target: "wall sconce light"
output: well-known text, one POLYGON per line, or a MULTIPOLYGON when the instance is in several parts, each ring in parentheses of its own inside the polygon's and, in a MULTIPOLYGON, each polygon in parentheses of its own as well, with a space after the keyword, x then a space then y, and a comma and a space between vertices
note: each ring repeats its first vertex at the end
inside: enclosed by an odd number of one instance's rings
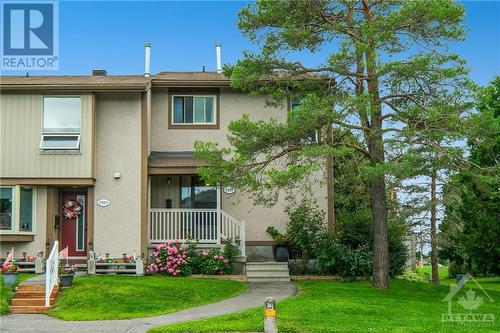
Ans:
POLYGON ((172 178, 168 177, 167 180, 167 184, 170 185, 172 184, 172 178))
POLYGON ((116 180, 117 179, 121 178, 121 172, 114 172, 113 176, 116 180))

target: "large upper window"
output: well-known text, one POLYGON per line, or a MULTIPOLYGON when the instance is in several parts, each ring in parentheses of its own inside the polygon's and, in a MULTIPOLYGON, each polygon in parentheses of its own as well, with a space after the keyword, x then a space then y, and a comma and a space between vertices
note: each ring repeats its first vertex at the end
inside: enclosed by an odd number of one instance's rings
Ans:
POLYGON ((177 125, 190 124, 216 124, 216 96, 188 96, 184 95, 182 96, 173 96, 172 101, 172 107, 173 113, 171 123, 177 125))
POLYGON ((79 150, 81 125, 81 97, 67 96, 55 97, 43 97, 43 121, 42 138, 40 148, 46 150, 79 150))

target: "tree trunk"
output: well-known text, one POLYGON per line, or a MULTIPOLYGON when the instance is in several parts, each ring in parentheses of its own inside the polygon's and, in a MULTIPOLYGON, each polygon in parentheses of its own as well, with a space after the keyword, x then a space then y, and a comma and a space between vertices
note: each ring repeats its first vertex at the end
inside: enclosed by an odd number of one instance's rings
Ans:
POLYGON ((373 215, 373 247, 374 251, 373 266, 373 286, 379 288, 389 288, 389 271, 388 248, 387 215, 384 180, 383 176, 379 176, 370 180, 371 200, 373 215))
MULTIPOLYGON (((388 237, 387 226, 387 210, 385 177, 384 172, 379 172, 381 173, 370 180, 370 188, 371 202, 373 214, 373 249, 374 253, 373 262, 373 286, 377 288, 389 288, 389 282, 388 237)), ((368 42, 364 49, 364 53, 366 62, 366 77, 368 92, 370 95, 370 130, 364 133, 371 159, 370 163, 373 167, 377 168, 384 164, 385 160, 385 153, 382 127, 383 123, 382 112, 382 107, 380 99, 378 78, 377 73, 376 48, 376 41, 369 37, 368 42)), ((365 0, 363 0, 363 12, 367 23, 372 21, 369 3, 365 0)))
POLYGON ((437 243, 437 202, 436 193, 437 173, 434 169, 431 175, 431 222, 431 256, 432 278, 432 283, 438 286, 440 282, 439 279, 438 254, 437 243))

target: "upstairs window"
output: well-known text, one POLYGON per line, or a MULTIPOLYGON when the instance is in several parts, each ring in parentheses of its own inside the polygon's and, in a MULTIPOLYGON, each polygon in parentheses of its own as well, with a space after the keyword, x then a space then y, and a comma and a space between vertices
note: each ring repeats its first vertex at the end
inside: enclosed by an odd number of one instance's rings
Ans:
MULTIPOLYGON (((318 141, 318 135, 317 131, 315 131, 306 136, 302 141, 305 144, 310 144, 317 143, 318 141)), ((299 107, 302 100, 302 98, 296 98, 298 97, 291 99, 291 109, 294 110, 298 108, 299 107)))
POLYGON ((81 97, 66 96, 62 97, 43 97, 43 122, 42 137, 40 147, 43 150, 78 150, 80 143, 81 119, 81 97))
POLYGON ((212 125, 216 124, 216 96, 186 96, 188 95, 178 96, 174 95, 172 99, 172 108, 173 112, 172 117, 172 124, 177 125, 185 125, 183 124, 191 125, 195 124, 205 125, 203 124, 212 125))

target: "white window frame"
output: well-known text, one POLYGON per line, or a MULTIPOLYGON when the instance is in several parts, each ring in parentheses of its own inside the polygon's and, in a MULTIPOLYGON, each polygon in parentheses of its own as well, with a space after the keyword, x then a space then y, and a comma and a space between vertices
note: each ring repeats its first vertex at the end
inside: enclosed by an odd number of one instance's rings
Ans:
POLYGON ((0 235, 10 235, 14 234, 23 235, 36 235, 36 220, 37 198, 37 187, 33 186, 16 185, 14 186, 1 186, 1 188, 12 188, 12 209, 11 230, 0 230, 0 235), (33 198, 32 221, 32 231, 24 231, 20 230, 20 221, 21 199, 21 187, 28 187, 33 189, 33 198))
POLYGON ((44 152, 57 151, 66 151, 71 152, 80 151, 80 145, 82 128, 83 116, 83 110, 82 95, 43 95, 42 98, 42 106, 41 129, 41 133, 42 133, 40 142, 39 149, 44 152), (45 131, 44 124, 45 106, 44 102, 45 98, 78 98, 80 101, 80 128, 78 132, 55 132, 45 131), (57 136, 64 137, 71 137, 75 136, 78 137, 76 147, 72 148, 64 147, 51 147, 49 148, 43 147, 44 137, 55 137, 57 136))
POLYGON ((67 133, 46 134, 46 133, 42 134, 40 144, 40 149, 44 151, 57 150, 61 150, 76 151, 80 149, 80 145, 81 135, 73 132, 73 134, 69 132, 65 132, 67 133), (44 139, 47 137, 77 137, 77 143, 75 148, 63 147, 54 147, 46 148, 48 147, 43 147, 44 139))
MULTIPOLYGON (((206 125, 217 125, 217 95, 200 95, 180 94, 176 94, 171 96, 171 125, 180 126, 188 125, 186 126, 199 125, 201 126, 206 125), (193 97, 193 123, 178 123, 174 121, 175 116, 175 112, 174 105, 175 97, 193 97), (213 122, 195 122, 195 118, 194 99, 194 98, 198 97, 212 97, 214 102, 213 105, 213 122)), ((206 117, 206 107, 205 109, 205 119, 206 117)))

